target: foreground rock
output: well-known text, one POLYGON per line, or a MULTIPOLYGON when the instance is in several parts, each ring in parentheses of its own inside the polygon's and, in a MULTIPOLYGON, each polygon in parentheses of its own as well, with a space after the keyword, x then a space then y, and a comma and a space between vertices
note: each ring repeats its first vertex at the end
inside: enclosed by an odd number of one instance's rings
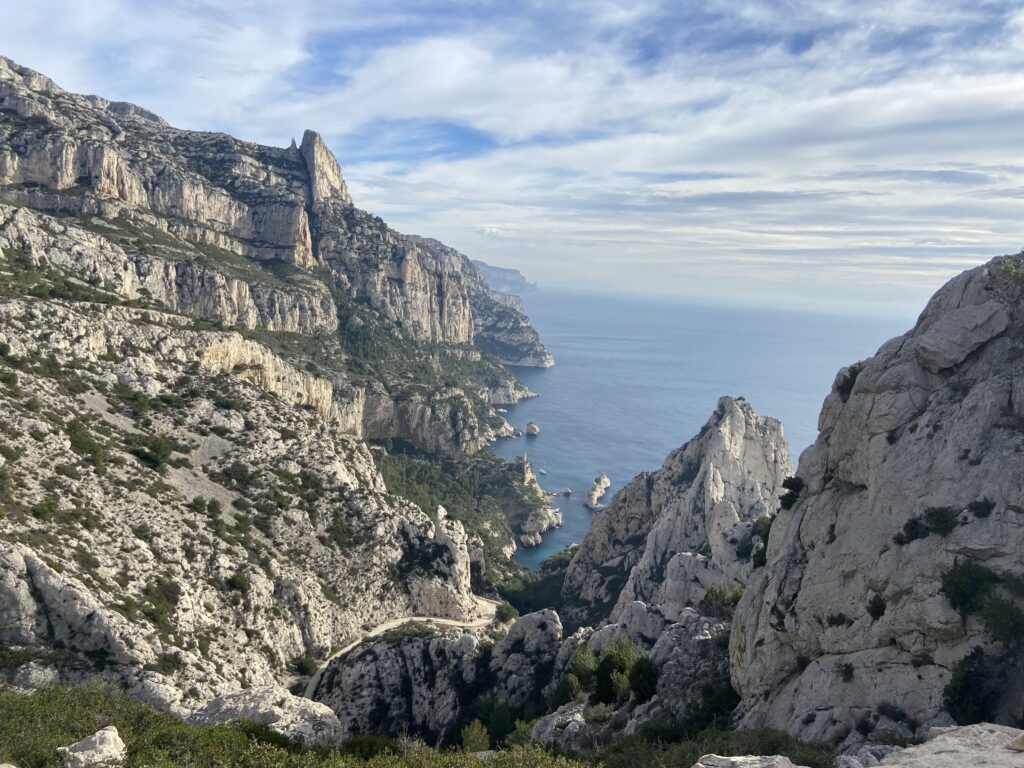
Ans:
POLYGON ((336 746, 342 741, 342 729, 337 717, 331 709, 323 704, 293 695, 286 690, 274 687, 240 691, 216 698, 188 718, 189 722, 198 725, 213 725, 238 720, 250 721, 264 725, 286 737, 307 747, 321 747, 336 746))
POLYGON ((807 768, 803 766, 796 766, 786 757, 777 755, 773 756, 746 756, 726 757, 711 754, 702 756, 692 768, 807 768))
POLYGON ((723 397, 699 435, 671 454, 659 470, 633 478, 593 520, 590 529, 568 569, 562 594, 566 605, 564 612, 571 624, 595 623, 611 615, 614 619, 632 602, 638 600, 655 605, 669 623, 677 618, 684 607, 697 605, 709 588, 732 589, 742 587, 754 565, 753 521, 775 513, 783 479, 790 473, 787 444, 779 420, 758 416, 746 401, 723 397))
POLYGON ((732 679, 743 700, 742 726, 780 729, 812 743, 838 742, 866 718, 895 713, 895 720, 926 722, 950 706, 952 714, 1015 723, 1024 709, 1024 668, 1012 651, 1014 626, 1024 621, 1023 603, 1012 588, 1024 573, 1024 384, 1024 286, 1018 277, 1021 257, 998 259, 954 278, 931 300, 912 331, 883 345, 874 358, 840 371, 822 410, 818 440, 801 456, 798 474, 804 486, 772 525, 766 567, 755 572, 737 609, 731 640, 732 679), (944 690, 956 671, 963 679, 944 702, 944 690))
POLYGON ((599 476, 595 478, 591 486, 583 503, 584 506, 592 510, 597 510, 600 500, 611 485, 611 481, 605 473, 601 472, 599 476))
POLYGON ((986 723, 946 729, 923 744, 894 751, 879 762, 863 762, 840 757, 839 768, 865 768, 876 765, 897 768, 1019 768, 1024 765, 1024 754, 1009 747, 1015 740, 1024 737, 1024 732, 1018 729, 986 723))
POLYGON ((114 766, 122 764, 127 754, 126 746, 120 737, 117 728, 113 726, 108 726, 100 730, 91 736, 72 745, 60 748, 62 764, 65 768, 91 768, 95 766, 114 766))

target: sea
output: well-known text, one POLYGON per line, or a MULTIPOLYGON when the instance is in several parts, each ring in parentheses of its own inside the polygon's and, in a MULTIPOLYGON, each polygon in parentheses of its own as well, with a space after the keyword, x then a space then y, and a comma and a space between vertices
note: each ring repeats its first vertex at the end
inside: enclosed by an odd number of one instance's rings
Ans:
POLYGON ((795 464, 800 453, 815 440, 820 408, 839 368, 872 355, 885 341, 910 329, 916 317, 867 317, 700 305, 676 300, 585 294, 543 290, 523 295, 527 313, 557 363, 550 369, 513 367, 514 374, 538 396, 509 407, 506 417, 524 436, 500 440, 491 449, 507 461, 527 454, 545 491, 571 490, 573 495, 552 500, 563 514, 563 527, 545 533, 541 546, 517 549, 516 560, 535 570, 543 559, 583 539, 594 513, 581 504, 594 478, 603 470, 613 482, 604 502, 638 473, 659 468, 668 453, 695 435, 710 416, 720 395, 744 396, 759 414, 781 418, 795 464), (542 429, 538 437, 525 436, 527 422, 535 421, 542 429))

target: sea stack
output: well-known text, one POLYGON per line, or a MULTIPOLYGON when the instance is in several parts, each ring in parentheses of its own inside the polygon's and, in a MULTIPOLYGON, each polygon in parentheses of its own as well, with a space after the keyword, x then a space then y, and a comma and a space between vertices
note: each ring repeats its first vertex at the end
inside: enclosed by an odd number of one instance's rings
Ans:
POLYGON ((526 430, 526 434, 529 436, 538 436, 540 433, 540 426, 535 422, 531 421, 527 423, 526 430))
POLYGON ((584 506, 590 509, 594 510, 598 508, 600 499, 602 498, 610 486, 611 482, 607 475, 602 471, 599 476, 595 478, 588 492, 587 498, 584 502, 584 506))

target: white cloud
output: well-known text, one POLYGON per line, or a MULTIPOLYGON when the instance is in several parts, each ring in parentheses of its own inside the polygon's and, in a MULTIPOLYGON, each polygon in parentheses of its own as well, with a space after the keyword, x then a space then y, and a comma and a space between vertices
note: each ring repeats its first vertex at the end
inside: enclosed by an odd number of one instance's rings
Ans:
POLYGON ((540 282, 595 283, 628 290, 699 294, 730 292, 740 299, 822 304, 842 301, 917 302, 958 269, 1024 244, 1024 170, 1015 166, 1024 111, 1023 15, 1008 4, 941 1, 713 2, 694 5, 685 16, 677 3, 572 2, 561 6, 477 2, 428 4, 298 0, 292 3, 166 2, 40 0, 9 11, 0 35, 0 51, 55 78, 66 87, 139 102, 184 127, 228 130, 249 139, 283 144, 309 126, 350 151, 339 158, 359 203, 408 230, 439 237, 475 256, 520 267, 540 282), (460 154, 459 143, 480 143, 460 154))

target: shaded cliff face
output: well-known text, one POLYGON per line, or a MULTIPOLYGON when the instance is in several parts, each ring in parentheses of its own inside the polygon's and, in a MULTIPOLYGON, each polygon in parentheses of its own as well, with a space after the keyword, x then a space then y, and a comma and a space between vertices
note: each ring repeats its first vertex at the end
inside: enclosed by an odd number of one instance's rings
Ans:
POLYGON ((25 211, 5 210, 2 236, 10 247, 27 250, 33 258, 134 300, 146 300, 215 322, 273 334, 300 334, 326 346, 324 357, 336 359, 335 385, 349 391, 356 435, 401 437, 444 453, 475 450, 506 428, 489 406, 489 392, 527 392, 495 361, 499 358, 523 364, 550 364, 550 358, 525 316, 500 302, 469 259, 439 243, 400 236, 379 218, 354 207, 337 162, 316 133, 307 130, 300 147, 273 148, 240 141, 226 135, 177 130, 139 107, 67 93, 46 78, 0 57, 0 199, 25 211), (424 396, 454 386, 462 395, 424 396), (479 349, 492 356, 481 361, 479 349))
POLYGON ((567 572, 563 590, 564 612, 570 623, 591 623, 619 615, 632 600, 652 604, 671 622, 687 606, 696 606, 709 588, 741 588, 750 572, 752 549, 744 550, 742 542, 750 543, 753 520, 775 513, 783 479, 790 473, 788 449, 779 420, 758 416, 745 400, 724 397, 698 436, 671 454, 659 470, 637 476, 618 492, 606 508, 596 515, 567 572))
POLYGON ((771 529, 766 568, 755 572, 737 609, 731 640, 732 679, 743 700, 743 725, 779 728, 813 741, 839 740, 879 708, 896 707, 920 722, 973 697, 987 710, 979 716, 1010 721, 1022 717, 1024 681, 1016 645, 1024 618, 1019 586, 1024 569, 1024 288, 1020 257, 998 259, 955 278, 935 295, 912 331, 883 345, 874 357, 840 372, 821 412, 818 440, 800 456, 798 475, 806 484, 794 506, 781 512, 771 529), (978 646, 985 657, 958 692, 944 703, 943 690, 960 663, 978 646))

